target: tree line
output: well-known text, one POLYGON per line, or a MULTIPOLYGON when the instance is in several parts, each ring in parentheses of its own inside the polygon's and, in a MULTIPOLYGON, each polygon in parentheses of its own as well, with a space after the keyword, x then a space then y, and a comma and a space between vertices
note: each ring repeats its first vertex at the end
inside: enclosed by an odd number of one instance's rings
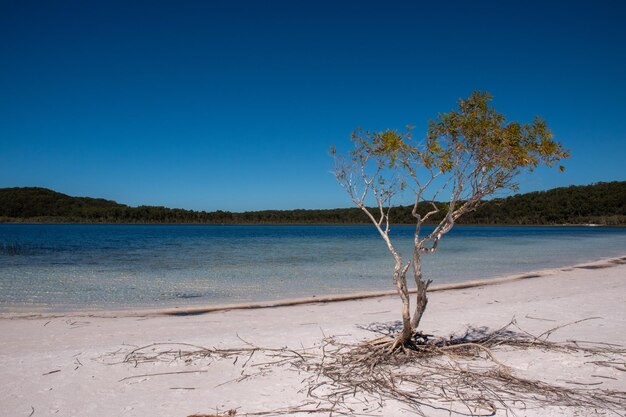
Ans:
MULTIPOLYGON (((240 212, 218 211, 210 212, 168 208, 160 206, 144 206, 132 207, 109 200, 84 197, 72 197, 42 187, 0 188, 0 222, 71 223, 183 224, 366 224, 370 221, 359 208, 272 210, 240 212)), ((536 225, 581 224, 626 225, 626 181, 598 183, 584 186, 572 186, 493 199, 486 202, 475 211, 468 213, 457 222, 461 224, 492 225, 536 225)), ((395 223, 412 223, 411 206, 393 207, 395 223)), ((446 213, 446 204, 438 201, 439 213, 428 220, 433 223, 439 222, 446 213)), ((427 203, 421 203, 419 209, 425 213, 433 207, 427 203)))

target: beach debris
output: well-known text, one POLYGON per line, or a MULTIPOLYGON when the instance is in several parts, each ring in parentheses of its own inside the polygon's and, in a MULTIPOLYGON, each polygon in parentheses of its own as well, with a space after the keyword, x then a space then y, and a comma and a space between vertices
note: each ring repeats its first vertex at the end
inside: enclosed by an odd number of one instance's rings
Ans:
POLYGON ((234 409, 230 409, 224 413, 210 414, 194 414, 187 417, 232 417, 236 415, 237 413, 238 412, 234 409))
MULTIPOLYGON (((123 363, 137 366, 157 362, 190 364, 200 360, 227 361, 232 366, 241 368, 238 376, 219 385, 235 383, 277 371, 294 370, 303 376, 301 391, 307 398, 299 404, 265 411, 237 410, 237 416, 316 415, 383 415, 386 404, 394 402, 420 416, 428 415, 427 410, 443 410, 452 415, 475 416, 491 416, 500 411, 514 415, 517 410, 550 406, 566 408, 588 415, 606 415, 625 416, 626 391, 602 388, 603 381, 541 380, 525 376, 499 359, 497 354, 520 350, 533 350, 546 353, 555 352, 567 354, 572 366, 590 364, 607 369, 607 384, 618 375, 614 370, 626 370, 626 347, 604 342, 574 341, 556 342, 547 340, 556 330, 597 317, 591 317, 557 326, 536 336, 524 331, 515 320, 494 331, 483 327, 466 329, 462 334, 448 337, 438 337, 428 334, 415 334, 411 343, 389 351, 388 346, 396 339, 394 333, 402 323, 373 323, 368 329, 379 334, 376 338, 356 343, 334 336, 324 336, 317 345, 295 349, 287 347, 272 348, 257 346, 241 338, 243 345, 238 347, 218 348, 185 343, 155 343, 116 353, 117 361, 108 364, 123 363)), ((203 370, 129 376, 124 379, 181 373, 208 372, 203 370)), ((188 417, 220 417, 234 415, 217 412, 212 414, 196 414, 188 417)))
POLYGON ((91 322, 87 321, 81 321, 69 319, 65 320, 65 322, 71 329, 72 329, 89 326, 91 322))
POLYGON ((43 374, 41 375, 44 376, 60 372, 62 371, 59 369, 51 371, 50 371, 43 374))
POLYGON ((200 373, 205 373, 209 371, 203 370, 191 370, 189 371, 180 371, 168 372, 156 373, 146 374, 136 375, 125 377, 119 380, 118 382, 122 382, 131 379, 146 377, 159 376, 178 374, 200 373))

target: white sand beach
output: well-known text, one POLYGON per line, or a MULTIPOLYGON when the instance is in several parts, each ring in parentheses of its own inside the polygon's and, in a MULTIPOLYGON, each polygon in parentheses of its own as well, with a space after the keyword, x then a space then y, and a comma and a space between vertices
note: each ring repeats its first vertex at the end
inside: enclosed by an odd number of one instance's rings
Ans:
MULTIPOLYGON (((28 318, 5 314, 0 319, 0 416, 103 416, 158 416, 185 417, 195 414, 224 414, 233 409, 239 415, 314 415, 284 411, 299 405, 312 410, 318 405, 307 394, 306 372, 285 366, 263 367, 264 354, 215 361, 211 358, 140 363, 119 363, 135 348, 156 343, 182 343, 205 347, 228 348, 250 346, 299 349, 319 345, 323 338, 334 335, 340 341, 351 342, 374 338, 376 334, 362 328, 376 322, 389 323, 399 319, 400 302, 394 295, 366 299, 268 308, 213 311, 206 314, 179 316, 143 313, 129 314, 92 314, 42 315, 28 318), (268 372, 254 374, 263 368, 268 372)), ((574 322, 551 333, 549 340, 590 342, 626 345, 626 263, 621 258, 528 274, 532 278, 508 280, 493 284, 432 292, 422 327, 425 332, 442 336, 461 334, 469 327, 486 327, 495 330, 516 319, 518 327, 536 336, 556 327, 574 322)), ((493 350, 499 362, 506 364, 514 375, 541 380, 567 387, 626 391, 626 363, 601 366, 582 355, 536 349, 493 350)), ((618 415, 626 413, 626 404, 619 410, 595 410, 546 405, 527 409, 521 403, 509 405, 521 416, 561 416, 618 415)), ((386 399, 368 411, 365 405, 354 411, 380 416, 417 415, 400 402, 386 399)), ((424 407, 424 416, 450 415, 449 412, 424 407)), ((169 349, 194 349, 186 345, 172 345, 169 349)), ((497 405, 497 415, 506 415, 503 407, 497 405)))

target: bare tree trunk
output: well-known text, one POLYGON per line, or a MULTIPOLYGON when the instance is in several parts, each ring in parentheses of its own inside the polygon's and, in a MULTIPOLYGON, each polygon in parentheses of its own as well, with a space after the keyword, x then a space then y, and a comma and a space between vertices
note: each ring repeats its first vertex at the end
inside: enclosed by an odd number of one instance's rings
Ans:
POLYGON ((410 262, 403 267, 401 263, 397 263, 394 269, 393 279, 402 302, 402 320, 403 326, 402 331, 398 336, 390 350, 394 349, 398 346, 405 345, 409 342, 413 334, 413 329, 411 325, 410 306, 410 298, 406 278, 406 274, 410 266, 410 262))
POLYGON ((413 266, 414 278, 417 290, 416 295, 416 302, 415 311, 411 320, 411 330, 413 331, 417 330, 422 317, 428 303, 427 292, 428 287, 432 281, 430 280, 425 281, 422 279, 421 264, 421 252, 419 247, 416 247, 414 251, 413 260, 413 266))

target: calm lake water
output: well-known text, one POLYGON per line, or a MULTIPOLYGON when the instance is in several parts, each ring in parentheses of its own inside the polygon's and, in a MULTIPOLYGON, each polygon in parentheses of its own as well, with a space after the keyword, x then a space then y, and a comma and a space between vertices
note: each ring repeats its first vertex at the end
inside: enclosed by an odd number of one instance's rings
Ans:
MULTIPOLYGON (((382 240, 371 226, 188 226, 98 225, 0 225, 0 312, 87 310, 185 306, 254 301, 376 290, 393 289, 390 276, 392 260, 382 240)), ((543 268, 564 266, 586 261, 626 254, 626 229, 590 227, 457 227, 441 240, 438 253, 425 255, 424 273, 436 284, 491 277, 543 268)), ((410 254, 413 227, 399 226, 392 230, 403 254, 410 254)))

